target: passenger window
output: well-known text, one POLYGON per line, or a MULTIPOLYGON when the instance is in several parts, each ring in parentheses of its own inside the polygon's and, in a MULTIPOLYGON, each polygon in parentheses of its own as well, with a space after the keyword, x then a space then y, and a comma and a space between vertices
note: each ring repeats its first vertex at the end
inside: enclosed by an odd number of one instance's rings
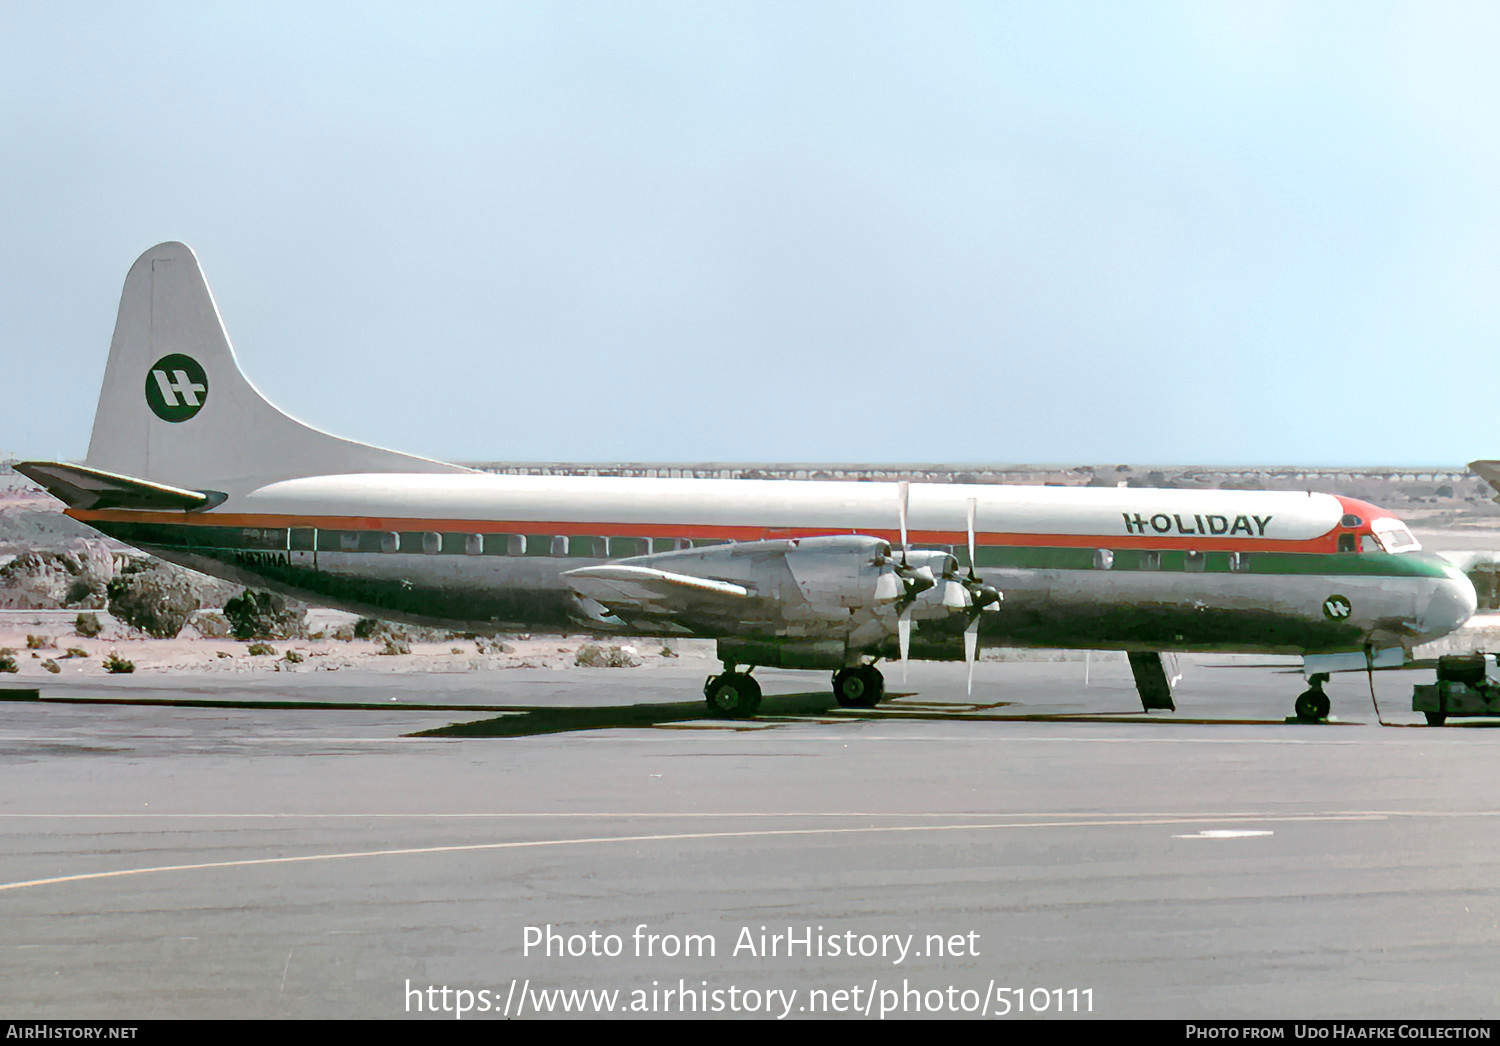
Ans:
POLYGON ((603 538, 588 536, 576 536, 569 539, 568 544, 568 554, 575 557, 597 557, 602 555, 603 538))
POLYGON ((425 532, 422 537, 422 549, 424 554, 433 555, 439 554, 442 550, 442 534, 435 532, 425 532))
POLYGON ((1153 571, 1161 569, 1161 553, 1156 551, 1141 552, 1140 563, 1140 569, 1153 571))
POLYGON ((269 549, 284 550, 287 546, 287 530, 277 529, 245 528, 242 533, 242 539, 246 548, 257 549, 269 549))
POLYGON ((1206 557, 1204 553, 1200 551, 1193 550, 1186 552, 1184 559, 1184 570, 1190 572, 1203 572, 1206 567, 1206 557))
POLYGON ((569 547, 569 538, 565 535, 557 535, 552 537, 550 547, 550 554, 555 557, 562 557, 567 556, 569 547))
POLYGON ((1243 552, 1230 552, 1228 559, 1228 565, 1231 572, 1248 572, 1250 568, 1250 554, 1243 552))
POLYGON ((1096 549, 1094 553, 1094 559, 1093 564, 1095 569, 1107 570, 1112 569, 1114 562, 1114 552, 1109 549, 1096 549))
POLYGON ((360 539, 361 535, 356 531, 344 531, 339 534, 339 543, 342 551, 351 552, 359 551, 361 543, 360 539))
POLYGON ((383 553, 394 553, 399 551, 401 543, 400 533, 395 532, 384 532, 380 538, 380 548, 383 553))
POLYGON ((482 555, 484 552, 484 535, 480 534, 469 534, 464 536, 464 553, 468 555, 482 555))

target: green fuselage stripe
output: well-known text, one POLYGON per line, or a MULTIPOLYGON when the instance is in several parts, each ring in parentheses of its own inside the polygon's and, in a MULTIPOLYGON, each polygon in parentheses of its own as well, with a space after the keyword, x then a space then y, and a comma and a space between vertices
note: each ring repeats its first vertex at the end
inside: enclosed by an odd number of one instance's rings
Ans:
MULTIPOLYGON (((1091 570, 1185 572, 1191 567, 1205 573, 1240 573, 1256 575, 1284 575, 1445 577, 1447 572, 1442 561, 1421 554, 1353 553, 1208 552, 1194 554, 1181 550, 1114 550, 1110 567, 1097 566, 1096 550, 1085 548, 1011 546, 979 546, 976 551, 979 568, 1050 570, 1091 570)), ((967 549, 954 549, 961 566, 967 566, 967 549)))

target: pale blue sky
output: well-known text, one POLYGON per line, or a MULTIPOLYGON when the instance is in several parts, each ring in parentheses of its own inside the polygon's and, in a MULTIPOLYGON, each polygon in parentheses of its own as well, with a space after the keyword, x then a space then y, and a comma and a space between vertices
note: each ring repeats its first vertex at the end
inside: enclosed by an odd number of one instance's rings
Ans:
POLYGON ((629 3, 421 4, 0 3, 0 357, 7 380, 0 449, 28 456, 83 455, 123 274, 146 246, 179 238, 197 250, 248 375, 283 408, 336 433, 443 458, 844 461, 1438 464, 1500 454, 1492 381, 1500 298, 1500 5, 1425 3, 629 3))

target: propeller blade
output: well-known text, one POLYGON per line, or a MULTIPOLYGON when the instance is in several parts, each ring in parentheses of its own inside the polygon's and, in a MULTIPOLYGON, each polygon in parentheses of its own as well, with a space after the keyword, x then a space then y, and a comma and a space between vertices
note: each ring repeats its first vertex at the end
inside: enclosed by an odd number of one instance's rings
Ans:
POLYGON ((909 549, 908 530, 909 481, 899 481, 898 486, 900 534, 902 550, 902 563, 906 564, 909 549))
POLYGON ((972 696, 974 669, 977 653, 979 616, 975 615, 965 629, 964 636, 964 656, 967 667, 968 693, 972 696))
POLYGON ((977 499, 969 497, 967 505, 967 535, 968 543, 969 575, 971 579, 976 579, 976 523, 977 499))
POLYGON ((900 658, 902 665, 902 673, 903 683, 907 678, 907 665, 910 646, 911 629, 912 623, 910 606, 903 609, 898 618, 898 642, 900 658))

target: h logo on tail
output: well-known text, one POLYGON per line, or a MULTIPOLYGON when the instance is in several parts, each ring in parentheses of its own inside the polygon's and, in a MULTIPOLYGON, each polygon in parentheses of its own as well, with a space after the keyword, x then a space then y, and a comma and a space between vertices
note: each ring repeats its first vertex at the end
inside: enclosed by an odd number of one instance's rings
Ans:
POLYGON ((149 370, 145 385, 146 400, 154 414, 165 421, 176 423, 188 420, 197 414, 206 401, 208 393, 208 379, 202 366, 191 357, 181 354, 171 354, 158 360, 149 370))

